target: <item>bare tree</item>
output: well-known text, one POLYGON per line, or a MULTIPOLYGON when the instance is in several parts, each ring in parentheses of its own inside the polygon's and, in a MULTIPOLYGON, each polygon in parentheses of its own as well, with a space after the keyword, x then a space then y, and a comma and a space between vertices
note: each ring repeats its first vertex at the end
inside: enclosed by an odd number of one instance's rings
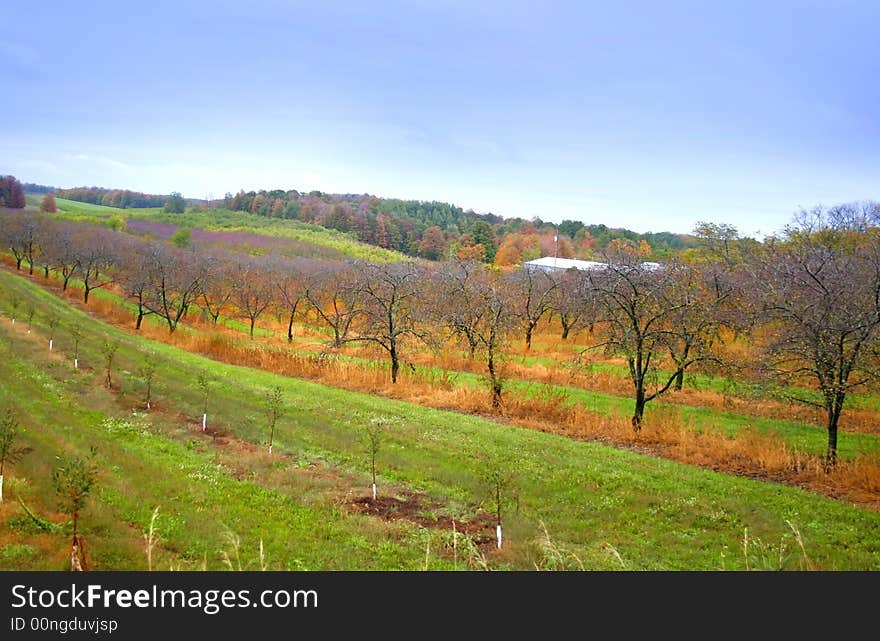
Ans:
POLYGON ((298 310, 308 302, 306 296, 307 284, 309 280, 309 275, 316 272, 316 265, 310 261, 303 260, 295 261, 278 259, 271 267, 271 280, 276 289, 277 295, 276 300, 280 311, 286 312, 288 318, 287 335, 288 342, 292 342, 294 321, 298 310))
POLYGON ((53 222, 43 215, 35 216, 29 221, 28 228, 28 235, 25 258, 28 265, 28 271, 29 275, 33 275, 35 268, 43 257, 45 244, 52 232, 53 222))
POLYGON ((80 253, 74 244, 75 228, 73 224, 55 221, 51 233, 43 242, 43 253, 44 269, 53 269, 62 276, 62 291, 66 291, 70 281, 78 272, 80 268, 80 253))
POLYGON ((423 295, 424 280, 422 270, 412 263, 382 263, 378 264, 364 263, 357 270, 358 276, 355 287, 363 303, 357 336, 346 340, 370 342, 378 346, 387 353, 390 360, 392 384, 397 382, 400 364, 400 352, 404 338, 408 336, 426 339, 426 334, 418 329, 416 321, 418 311, 419 297, 423 295))
POLYGON ((73 343, 73 357, 74 369, 78 369, 79 346, 83 336, 82 330, 78 327, 75 326, 70 328, 69 332, 73 343))
POLYGON ((661 291, 663 301, 668 311, 664 324, 667 333, 666 346, 668 354, 674 365, 673 390, 680 391, 683 387, 685 373, 692 365, 709 362, 722 363, 712 350, 720 341, 720 331, 729 315, 726 309, 733 296, 733 286, 728 272, 713 265, 698 267, 675 263, 669 267, 671 271, 667 288, 661 291))
POLYGON ((53 347, 55 333, 59 325, 61 320, 60 316, 57 313, 53 312, 49 314, 46 320, 49 333, 49 350, 52 351, 53 347))
POLYGON ((232 267, 232 299, 239 311, 249 322, 249 335, 253 340, 256 321, 273 302, 274 290, 266 272, 265 264, 254 259, 241 259, 232 267))
POLYGON ((485 264, 477 262, 459 261, 445 266, 443 270, 435 275, 436 284, 428 288, 437 294, 433 298, 435 315, 438 321, 448 327, 454 336, 462 337, 466 341, 470 358, 474 360, 480 341, 475 331, 481 324, 483 314, 488 311, 485 306, 478 304, 480 295, 486 282, 487 277, 485 264))
POLYGON ((102 343, 101 351, 104 357, 105 366, 106 382, 108 388, 112 390, 112 366, 115 355, 119 347, 119 343, 108 338, 102 343))
MULTIPOLYGON (((374 502, 377 497, 377 485, 376 464, 377 454, 380 447, 382 436, 382 429, 380 421, 373 421, 366 427, 366 438, 370 459, 372 482, 372 497, 374 502)), ((3 468, 0 468, 1 473, 3 468)))
POLYGON ((274 437, 277 423, 283 412, 283 402, 282 387, 276 386, 266 393, 265 402, 265 411, 267 418, 269 433, 268 453, 271 455, 273 451, 274 437))
POLYGON ((120 236, 118 232, 102 228, 94 228, 80 230, 73 243, 78 253, 79 272, 83 283, 84 303, 88 303, 90 292, 95 289, 105 287, 112 282, 110 271, 116 262, 116 254, 113 248, 115 243, 119 242, 120 236))
POLYGON ((510 273, 504 280, 504 285, 510 289, 514 303, 514 313, 524 328, 526 349, 530 349, 534 330, 543 317, 553 308, 554 297, 558 284, 550 275, 542 270, 525 268, 510 273))
POLYGON ((510 294, 500 282, 485 269, 472 269, 466 277, 458 266, 451 266, 440 279, 445 286, 440 297, 445 303, 438 313, 443 324, 455 333, 465 336, 476 345, 475 352, 480 353, 485 360, 493 407, 498 408, 502 402, 503 379, 500 369, 500 361, 504 354, 504 350, 516 320, 513 310, 514 306, 510 294))
POLYGON ((39 255, 36 259, 37 265, 42 268, 44 278, 48 279, 50 272, 53 267, 53 257, 50 248, 53 241, 58 235, 60 226, 57 221, 47 219, 40 225, 39 236, 39 242, 40 248, 39 255))
POLYGON ((513 464, 509 461, 498 459, 494 459, 484 456, 481 461, 481 473, 482 481, 488 494, 488 501, 496 521, 496 546, 501 549, 503 541, 502 529, 503 521, 503 514, 507 505, 512 504, 519 508, 519 487, 515 473, 513 464))
POLYGON ((30 334, 32 329, 33 319, 36 313, 36 308, 32 302, 28 301, 25 307, 25 316, 27 323, 27 334, 30 334))
POLYGON ((145 406, 147 410, 151 409, 153 385, 157 368, 157 362, 155 354, 151 353, 147 353, 139 369, 139 373, 145 384, 145 406))
POLYGON ((228 253, 214 252, 204 253, 205 266, 205 281, 202 286, 200 299, 204 309, 210 317, 212 322, 216 325, 223 310, 233 296, 235 289, 235 280, 228 253))
POLYGON ((166 321, 170 334, 175 331, 180 321, 200 294, 204 278, 204 267, 199 263, 197 254, 191 250, 175 248, 160 244, 152 243, 147 250, 147 267, 150 280, 149 294, 144 304, 146 308, 166 321))
POLYGON ((202 407, 203 411, 202 420, 202 430, 205 431, 207 427, 207 420, 209 403, 211 388, 211 381, 207 372, 203 370, 200 370, 197 375, 196 383, 201 393, 203 402, 202 407))
POLYGON ((22 262, 26 260, 29 264, 29 273, 33 275, 33 268, 40 251, 39 244, 41 233, 41 222, 45 217, 26 213, 5 214, 0 231, 4 243, 8 246, 16 261, 16 269, 20 271, 22 262))
POLYGON ((602 348, 608 355, 620 355, 626 359, 634 391, 633 430, 640 431, 646 404, 667 391, 691 365, 712 357, 707 348, 712 344, 709 336, 715 330, 712 323, 692 322, 692 315, 698 312, 702 301, 697 290, 698 280, 687 277, 688 273, 680 264, 671 263, 657 269, 641 261, 638 254, 619 248, 606 251, 606 265, 602 268, 588 272, 589 283, 584 304, 591 312, 590 322, 594 323, 604 340, 589 349, 602 348), (650 381, 657 373, 665 353, 675 354, 673 372, 669 377, 652 386, 650 381))
POLYGON ((126 262, 118 271, 118 281, 126 296, 134 301, 137 309, 135 330, 140 330, 144 317, 155 312, 148 307, 150 297, 153 292, 155 270, 153 269, 155 257, 152 253, 153 246, 137 241, 125 244, 124 250, 128 256, 126 262))
POLYGON ((561 339, 567 341, 572 331, 577 332, 582 326, 581 320, 587 315, 587 310, 584 305, 586 298, 583 294, 583 288, 589 285, 584 272, 574 269, 569 269, 549 276, 557 282, 552 294, 550 311, 559 317, 562 328, 561 339))
POLYGON ((328 265, 328 269, 320 273, 313 274, 306 283, 305 294, 306 298, 319 317, 333 332, 332 347, 340 347, 346 340, 353 321, 362 313, 362 303, 359 290, 356 286, 357 274, 351 265, 328 265))
POLYGON ((764 346, 768 357, 763 361, 768 369, 786 383, 813 380, 822 398, 818 403, 793 389, 790 397, 822 409, 826 412, 828 439, 826 457, 829 467, 836 462, 839 420, 849 392, 880 379, 880 235, 876 228, 863 228, 857 206, 843 206, 827 211, 817 209, 801 213, 794 225, 788 228, 784 238, 767 241, 763 250, 751 256, 750 265, 754 285, 763 305, 764 319, 772 324, 774 335, 764 346))

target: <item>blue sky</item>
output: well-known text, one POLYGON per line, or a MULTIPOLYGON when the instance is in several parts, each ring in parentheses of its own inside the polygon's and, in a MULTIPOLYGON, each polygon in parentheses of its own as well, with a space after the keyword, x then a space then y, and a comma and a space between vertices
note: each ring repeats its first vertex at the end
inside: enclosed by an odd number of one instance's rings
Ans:
POLYGON ((290 188, 448 201, 476 211, 557 221, 568 218, 644 231, 689 231, 699 219, 731 223, 750 236, 778 230, 798 207, 880 197, 880 2, 874 0, 695 2, 465 2, 418 0, 380 2, 177 1, 71 3, 6 0, 0 44, 1 114, 0 173, 12 173, 22 180, 64 186, 95 185, 203 197, 241 189, 290 188))

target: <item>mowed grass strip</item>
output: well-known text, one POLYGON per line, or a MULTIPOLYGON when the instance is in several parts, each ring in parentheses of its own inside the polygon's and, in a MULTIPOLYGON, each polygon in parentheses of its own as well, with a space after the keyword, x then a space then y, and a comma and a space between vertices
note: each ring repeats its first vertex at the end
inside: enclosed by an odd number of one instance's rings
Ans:
MULTIPOLYGON (((209 421, 245 441, 264 447, 268 436, 263 410, 263 395, 275 385, 282 387, 285 408, 275 437, 275 452, 288 466, 320 465, 356 480, 358 491, 366 490, 368 463, 363 435, 367 425, 379 423, 384 433, 379 458, 380 488, 425 492, 445 513, 467 521, 486 502, 487 488, 481 480, 488 459, 509 468, 519 481, 519 509, 509 505, 505 521, 509 548, 489 556, 490 566, 529 569, 548 563, 545 527, 555 550, 562 550, 569 566, 591 569, 740 569, 747 566, 742 544, 746 528, 756 550, 782 545, 784 563, 797 563, 801 557, 787 520, 800 531, 812 566, 827 569, 880 569, 880 514, 794 488, 716 473, 631 452, 364 394, 354 393, 259 371, 217 363, 160 343, 149 342, 98 322, 22 278, 0 272, 0 305, 6 306, 10 289, 38 305, 41 320, 52 312, 62 317, 55 348, 66 354, 70 347, 64 328, 76 325, 84 332, 81 362, 93 370, 72 374, 67 358, 52 369, 40 361, 38 353, 3 359, 5 401, 13 400, 23 413, 30 440, 36 429, 49 435, 30 443, 47 454, 33 454, 9 474, 26 478, 43 505, 51 503, 47 475, 54 453, 66 448, 84 449, 99 434, 105 470, 99 506, 106 510, 107 548, 119 536, 135 549, 108 560, 114 568, 143 566, 135 543, 155 504, 167 503, 173 487, 187 498, 162 508, 165 518, 177 522, 178 541, 171 549, 190 563, 220 547, 221 520, 253 549, 260 537, 270 540, 268 558, 286 567, 400 568, 417 566, 424 559, 426 538, 412 534, 400 542, 367 519, 329 505, 324 512, 216 468, 216 458, 176 441, 106 428, 105 418, 130 418, 130 411, 115 414, 108 408, 93 416, 86 388, 94 388, 101 379, 100 345, 107 337, 120 343, 116 366, 119 398, 136 399, 141 385, 135 373, 145 351, 155 352, 159 365, 155 397, 166 413, 200 417, 201 397, 195 382, 197 370, 208 370, 214 382, 209 421), (291 502, 284 519, 271 509, 276 500, 291 502), (191 474, 200 469, 220 484, 218 489, 191 474), (313 545, 299 543, 310 531, 321 532, 313 545), (385 555, 369 553, 377 545, 390 546, 385 555), (48 380, 24 377, 30 367, 48 380), (126 536, 111 533, 124 521, 126 536), (169 481, 150 489, 164 472, 169 481)), ((3 318, 5 339, 13 354, 25 339, 8 331, 9 318, 3 318)), ((750 568, 780 557, 774 553, 750 559, 750 568)))

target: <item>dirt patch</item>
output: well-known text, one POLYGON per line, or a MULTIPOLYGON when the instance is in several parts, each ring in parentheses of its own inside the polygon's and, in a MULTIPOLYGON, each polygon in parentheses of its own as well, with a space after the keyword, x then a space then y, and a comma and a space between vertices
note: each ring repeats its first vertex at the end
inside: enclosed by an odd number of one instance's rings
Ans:
POLYGON ((469 536, 478 546, 493 545, 495 540, 495 524, 491 515, 480 512, 470 521, 458 521, 438 511, 442 506, 423 494, 412 493, 400 498, 396 496, 379 496, 374 500, 369 496, 355 497, 348 505, 356 512, 380 518, 387 521, 395 521, 404 520, 429 529, 453 531, 453 526, 457 532, 469 536))

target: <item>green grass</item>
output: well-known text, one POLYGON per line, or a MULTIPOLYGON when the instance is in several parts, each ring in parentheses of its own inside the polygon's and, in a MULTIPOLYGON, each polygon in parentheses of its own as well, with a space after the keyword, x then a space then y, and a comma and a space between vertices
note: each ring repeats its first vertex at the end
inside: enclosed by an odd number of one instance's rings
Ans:
MULTIPOLYGON (((489 560, 496 567, 528 569, 544 561, 537 542, 545 525, 555 544, 575 555, 587 569, 739 569, 745 566, 741 545, 744 528, 765 542, 777 542, 788 535, 787 518, 801 530, 811 561, 825 569, 880 569, 880 514, 797 489, 721 474, 592 443, 578 442, 544 433, 223 364, 123 333, 100 323, 18 276, 0 271, 0 309, 6 309, 11 290, 41 309, 34 331, 42 331, 49 312, 63 317, 55 342, 62 353, 71 349, 65 327, 77 325, 85 332, 80 361, 95 370, 72 371, 68 361, 47 361, 42 344, 23 340, 20 325, 12 331, 8 318, 0 318, 0 402, 18 407, 36 451, 8 475, 27 479, 24 489, 35 505, 52 503, 46 478, 57 453, 98 445, 102 462, 101 482, 85 520, 92 552, 104 568, 143 568, 140 536, 154 506, 159 505, 164 558, 191 566, 207 556, 209 567, 218 567, 225 526, 241 536, 247 558, 253 558, 260 538, 264 539, 268 559, 283 568, 418 568, 423 563, 428 537, 434 536, 433 550, 442 547, 438 536, 411 526, 389 526, 345 512, 329 489, 302 481, 298 471, 314 467, 365 490, 368 464, 363 435, 366 425, 379 420, 384 431, 379 457, 380 491, 425 491, 446 513, 462 519, 472 516, 487 493, 480 480, 485 456, 506 462, 520 481, 519 513, 511 509, 506 524, 511 552, 489 560), (208 369, 215 383, 209 412, 212 424, 253 443, 266 444, 262 399, 267 388, 280 385, 286 406, 276 436, 277 463, 237 475, 191 425, 176 417, 201 415, 195 372, 208 369), (146 349, 155 353, 160 364, 156 395, 165 413, 132 416, 131 407, 143 390, 135 373, 146 349), (123 390, 115 397, 100 388, 100 344, 107 336, 120 343, 115 376, 123 390)), ((15 567, 42 567, 22 549, 14 549, 15 567)), ((435 555, 431 567, 450 567, 435 555)))
POLYGON ((190 210, 183 214, 175 214, 165 213, 160 210, 142 210, 132 209, 125 211, 127 217, 172 224, 211 231, 242 232, 296 240, 334 249, 349 257, 374 262, 398 262, 410 259, 400 253, 359 242, 354 236, 316 225, 292 220, 269 218, 248 213, 221 209, 205 211, 196 211, 190 210))
POLYGON ((56 197, 56 204, 59 210, 63 212, 76 213, 91 213, 103 215, 109 215, 122 213, 128 210, 66 199, 56 197))

